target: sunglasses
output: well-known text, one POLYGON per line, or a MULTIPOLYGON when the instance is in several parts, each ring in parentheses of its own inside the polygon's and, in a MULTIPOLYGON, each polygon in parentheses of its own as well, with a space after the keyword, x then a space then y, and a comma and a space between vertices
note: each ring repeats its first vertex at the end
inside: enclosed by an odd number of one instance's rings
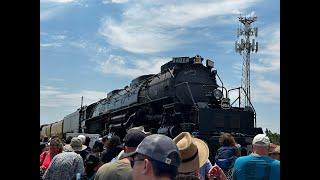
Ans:
POLYGON ((133 167, 136 161, 144 161, 145 158, 141 159, 134 159, 134 156, 131 161, 130 159, 130 164, 133 169, 133 167))

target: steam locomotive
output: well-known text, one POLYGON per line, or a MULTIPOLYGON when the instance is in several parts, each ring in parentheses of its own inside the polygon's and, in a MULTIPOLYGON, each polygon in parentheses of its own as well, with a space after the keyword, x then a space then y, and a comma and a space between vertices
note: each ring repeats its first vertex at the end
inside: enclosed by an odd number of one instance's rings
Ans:
POLYGON ((133 127, 143 126, 145 130, 154 133, 163 134, 173 138, 183 131, 187 131, 191 133, 196 137, 200 138, 206 141, 210 149, 210 160, 213 160, 215 152, 219 146, 218 138, 221 132, 228 132, 232 134, 237 142, 242 146, 245 154, 250 146, 252 139, 256 134, 263 133, 262 129, 256 127, 256 113, 250 101, 250 106, 242 107, 240 102, 242 87, 226 90, 214 67, 214 62, 208 59, 203 63, 203 58, 198 55, 192 57, 174 57, 172 60, 161 66, 161 73, 155 74, 143 75, 132 80, 129 86, 109 92, 106 98, 87 106, 80 107, 77 111, 67 116, 62 120, 52 124, 42 126, 40 130, 43 136, 57 135, 62 137, 68 132, 97 133, 103 135, 107 134, 111 135, 115 134, 121 137, 125 136, 127 130, 133 127), (230 91, 239 91, 239 96, 234 102, 230 103, 229 95, 230 91), (221 85, 217 85, 219 80, 221 85))

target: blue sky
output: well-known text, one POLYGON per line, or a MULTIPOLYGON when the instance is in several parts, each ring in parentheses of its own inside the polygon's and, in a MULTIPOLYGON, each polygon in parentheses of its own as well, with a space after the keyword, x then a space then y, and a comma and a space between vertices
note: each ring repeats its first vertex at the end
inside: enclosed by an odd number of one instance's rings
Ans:
POLYGON ((105 97, 107 92, 126 86, 137 76, 150 73, 159 73, 161 65, 176 56, 193 56, 198 54, 205 58, 212 59, 219 74, 228 89, 240 86, 242 57, 234 51, 234 43, 237 39, 236 32, 238 25, 237 17, 240 12, 244 15, 255 14, 259 19, 253 24, 260 29, 256 39, 259 43, 259 51, 251 56, 251 90, 253 104, 257 112, 257 126, 280 133, 280 2, 276 0, 187 0, 182 1, 172 0, 151 1, 145 0, 40 0, 40 10, 40 74, 40 123, 50 123, 60 120, 66 115, 75 111, 80 105, 82 96, 84 96, 84 104, 89 104, 105 97))

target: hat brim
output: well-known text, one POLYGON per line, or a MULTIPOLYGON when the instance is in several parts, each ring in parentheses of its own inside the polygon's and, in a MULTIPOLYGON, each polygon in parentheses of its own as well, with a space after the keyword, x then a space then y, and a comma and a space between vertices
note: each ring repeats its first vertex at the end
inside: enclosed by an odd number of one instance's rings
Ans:
POLYGON ((260 143, 254 143, 256 144, 251 144, 253 145, 261 147, 270 147, 270 144, 260 143))
POLYGON ((131 157, 137 154, 137 152, 135 151, 133 152, 121 154, 123 155, 119 158, 122 159, 126 158, 131 157))
POLYGON ((137 152, 132 152, 128 153, 123 153, 121 157, 119 158, 122 159, 126 158, 131 157, 137 154, 137 152))
POLYGON ((197 138, 193 138, 193 140, 198 149, 198 156, 196 156, 193 160, 186 162, 181 162, 180 166, 178 168, 178 172, 182 173, 186 173, 193 172, 199 169, 203 166, 208 159, 209 157, 209 149, 206 143, 203 141, 197 138))
POLYGON ((82 151, 86 149, 88 147, 85 145, 80 146, 82 147, 73 147, 69 144, 68 144, 64 146, 64 149, 68 151, 82 151))

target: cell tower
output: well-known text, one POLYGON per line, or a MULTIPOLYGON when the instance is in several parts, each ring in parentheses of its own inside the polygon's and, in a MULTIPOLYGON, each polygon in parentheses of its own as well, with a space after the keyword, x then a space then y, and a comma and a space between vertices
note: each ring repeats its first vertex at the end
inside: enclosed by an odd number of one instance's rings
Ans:
POLYGON ((258 50, 258 42, 255 42, 255 39, 251 36, 253 36, 257 37, 258 33, 258 27, 252 28, 251 25, 257 18, 256 16, 252 17, 244 17, 240 15, 238 18, 240 22, 240 26, 237 30, 237 37, 240 38, 239 42, 235 41, 235 51, 241 55, 243 55, 242 74, 241 85, 244 89, 247 96, 242 96, 242 98, 245 106, 250 106, 249 101, 251 101, 250 84, 250 53, 253 52, 257 52, 258 50))

